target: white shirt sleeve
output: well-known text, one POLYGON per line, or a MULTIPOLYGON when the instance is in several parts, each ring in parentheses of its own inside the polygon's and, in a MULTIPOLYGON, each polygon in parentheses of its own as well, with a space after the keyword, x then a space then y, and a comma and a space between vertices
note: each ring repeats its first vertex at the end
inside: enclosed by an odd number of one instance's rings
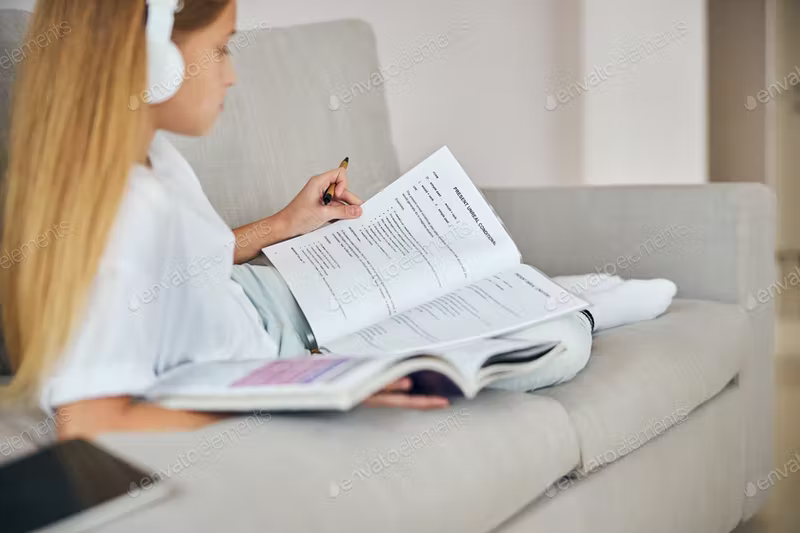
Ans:
POLYGON ((95 279, 82 321, 78 323, 66 349, 56 363, 51 376, 44 385, 41 397, 41 407, 47 411, 62 405, 86 399, 116 396, 139 395, 155 382, 154 364, 157 356, 157 339, 153 334, 155 330, 148 324, 154 317, 153 310, 133 310, 131 303, 132 290, 138 285, 133 278, 134 274, 118 268, 105 268, 100 271, 95 279))
POLYGON ((155 366, 158 357, 162 330, 159 318, 162 309, 158 302, 142 306, 136 296, 157 283, 161 268, 159 256, 163 254, 164 234, 169 231, 169 219, 160 192, 142 181, 132 186, 122 204, 98 270, 88 291, 85 308, 75 322, 71 338, 42 383, 40 391, 40 405, 47 413, 58 406, 82 400, 115 396, 139 395, 156 381, 155 366))

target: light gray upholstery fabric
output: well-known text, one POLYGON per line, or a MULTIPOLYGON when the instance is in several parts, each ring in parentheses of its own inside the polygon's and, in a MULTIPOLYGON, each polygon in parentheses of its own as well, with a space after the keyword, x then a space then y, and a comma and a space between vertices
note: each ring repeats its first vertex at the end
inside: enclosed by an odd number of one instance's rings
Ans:
MULTIPOLYGON (((483 191, 504 220, 527 261, 552 275, 577 274, 601 270, 627 277, 664 277, 677 282, 680 297, 731 303, 750 308, 748 314, 752 334, 747 343, 748 352, 738 379, 746 399, 743 415, 746 419, 747 479, 752 482, 763 478, 773 467, 774 403, 774 300, 762 304, 751 300, 763 289, 769 289, 775 281, 775 196, 771 190, 760 184, 716 184, 703 186, 637 186, 525 190, 511 189, 483 191)), ((764 503, 765 493, 745 501, 745 518, 749 518, 764 503)))
POLYGON ((740 389, 732 386, 693 413, 687 421, 623 459, 585 478, 579 478, 548 489, 547 495, 541 498, 496 531, 500 533, 728 533, 739 523, 744 496, 744 443, 741 439, 743 421, 741 415, 742 405, 746 400, 740 389))
POLYGON ((774 240, 769 238, 774 230, 775 208, 774 193, 765 186, 756 184, 715 184, 703 186, 628 186, 589 188, 519 189, 485 190, 486 196, 503 219, 527 261, 551 275, 579 274, 602 271, 630 278, 666 277, 679 286, 679 297, 746 305, 750 295, 774 282, 774 240))
POLYGON ((602 332, 595 337, 590 361, 586 369, 569 383, 539 393, 555 399, 566 408, 578 433, 584 469, 593 470, 639 449, 649 441, 665 433, 670 426, 683 423, 694 409, 715 396, 734 378, 741 368, 750 335, 745 311, 731 304, 686 300, 676 300, 665 315, 658 319, 602 332))
MULTIPOLYGON (((7 462, 17 460, 56 441, 59 424, 65 420, 56 416, 47 417, 38 409, 32 408, 25 410, 18 409, 12 410, 0 409, 0 465, 7 462)), ((0 519, 0 531, 3 523, 0 519)), ((0 387, 4 385, 1 381, 0 387)))
MULTIPOLYGON (((8 59, 0 64, 0 177, 5 171, 5 153, 8 140, 8 132, 10 101, 11 90, 16 70, 16 64, 8 59)), ((30 18, 30 13, 19 10, 1 9, 0 14, 0 58, 18 47, 24 38, 28 22, 30 18)))
POLYGON ((103 529, 108 532, 174 531, 209 532, 332 532, 436 532, 483 533, 492 530, 544 491, 550 483, 578 464, 577 440, 564 409, 549 398, 492 390, 475 402, 457 402, 452 409, 422 412, 360 408, 348 414, 275 417, 259 426, 253 423, 225 439, 225 445, 205 459, 199 452, 202 445, 236 426, 230 421, 193 433, 166 435, 107 435, 100 442, 136 461, 169 473, 179 493, 167 504, 141 511, 103 529), (461 424, 448 423, 447 418, 460 416, 461 424), (175 468, 182 456, 189 467, 175 468))
POLYGON ((211 135, 201 139, 170 137, 196 171, 212 204, 231 227, 237 227, 272 214, 283 208, 312 176, 337 167, 346 156, 351 162, 348 172, 352 190, 363 198, 370 197, 399 176, 398 165, 392 142, 383 86, 376 86, 365 92, 357 89, 351 102, 336 111, 331 110, 330 95, 341 94, 341 87, 357 86, 379 70, 375 40, 370 26, 361 21, 347 20, 284 29, 262 30, 247 33, 233 55, 239 82, 230 90, 225 109, 211 135))

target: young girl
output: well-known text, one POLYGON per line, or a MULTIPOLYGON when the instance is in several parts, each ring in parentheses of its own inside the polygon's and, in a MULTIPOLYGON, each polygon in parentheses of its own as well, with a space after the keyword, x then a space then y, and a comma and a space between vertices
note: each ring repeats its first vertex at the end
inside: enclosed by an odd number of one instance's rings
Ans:
MULTIPOLYGON (((44 410, 68 410, 61 437, 113 431, 193 428, 218 420, 218 415, 167 410, 135 400, 159 375, 180 364, 193 361, 288 357, 308 354, 314 343, 308 324, 279 274, 272 267, 235 266, 255 258, 265 246, 314 230, 330 220, 360 217, 360 199, 347 189, 347 172, 339 168, 312 178, 285 210, 232 232, 212 208, 190 166, 158 131, 198 136, 209 132, 235 79, 227 45, 235 29, 236 0, 182 0, 126 0, 39 0, 28 36, 34 36, 64 22, 70 29, 63 39, 37 50, 20 67, 14 93, 2 246, 24 258, 2 272, 3 328, 16 377, 5 395, 16 398, 37 397, 44 410), (199 280, 176 284, 146 300, 140 298, 176 270, 201 258, 212 264, 199 280), (334 203, 325 207, 320 199, 330 184, 335 184, 334 203), (185 65, 202 65, 191 76, 184 75, 185 65), (57 238, 52 228, 65 230, 57 238)), ((593 327, 609 327, 637 319, 652 318, 667 309, 675 288, 669 281, 626 282, 614 277, 596 275, 562 280, 595 304, 591 313, 583 313, 515 334, 530 338, 564 341, 567 351, 547 362, 530 378, 499 383, 498 387, 529 390, 570 380, 588 361, 593 327)), ((447 406, 445 398, 409 395, 410 380, 403 379, 366 401, 366 405, 427 409, 447 406)))

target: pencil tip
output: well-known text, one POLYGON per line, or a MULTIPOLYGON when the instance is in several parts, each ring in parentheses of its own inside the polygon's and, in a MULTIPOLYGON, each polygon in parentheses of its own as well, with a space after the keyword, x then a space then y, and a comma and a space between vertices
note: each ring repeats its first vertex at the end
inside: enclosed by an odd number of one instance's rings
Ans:
POLYGON ((345 162, 349 163, 349 157, 347 157, 344 159, 344 163, 345 162))

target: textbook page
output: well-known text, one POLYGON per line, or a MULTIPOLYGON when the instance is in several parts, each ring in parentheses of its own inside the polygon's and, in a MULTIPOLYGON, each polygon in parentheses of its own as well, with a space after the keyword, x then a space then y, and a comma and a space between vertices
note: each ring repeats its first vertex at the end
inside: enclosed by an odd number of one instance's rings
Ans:
MULTIPOLYGON (((541 361, 543 356, 561 348, 559 340, 554 340, 549 342, 533 341, 508 336, 487 338, 445 349, 433 350, 428 350, 431 354, 446 360, 451 364, 474 385, 478 386, 481 379, 481 374, 485 364, 496 355, 512 353, 522 357, 527 357, 541 361)), ((515 365, 528 369, 534 366, 530 361, 517 363, 511 358, 510 363, 502 363, 505 369, 511 368, 515 365)))
MULTIPOLYGON (((410 353, 421 353, 448 348, 487 337, 503 335, 586 308, 589 304, 558 285, 534 268, 527 265, 519 265, 510 269, 475 282, 340 339, 322 345, 325 350, 335 353, 354 355, 383 353, 396 355, 410 353)), ((556 343, 562 339, 551 339, 556 343)))
POLYGON ((277 387, 272 393, 278 394, 282 391, 305 390, 323 387, 347 389, 382 372, 394 361, 390 357, 382 363, 376 363, 368 358, 334 357, 312 357, 271 360, 237 360, 195 363, 182 365, 161 376, 155 385, 145 393, 148 398, 175 395, 230 395, 251 394, 254 387, 277 387))
POLYGON ((339 221, 311 233, 264 249, 265 254, 285 279, 304 313, 320 346, 485 277, 520 263, 520 254, 501 222, 449 150, 444 147, 366 202, 360 219, 339 221))

